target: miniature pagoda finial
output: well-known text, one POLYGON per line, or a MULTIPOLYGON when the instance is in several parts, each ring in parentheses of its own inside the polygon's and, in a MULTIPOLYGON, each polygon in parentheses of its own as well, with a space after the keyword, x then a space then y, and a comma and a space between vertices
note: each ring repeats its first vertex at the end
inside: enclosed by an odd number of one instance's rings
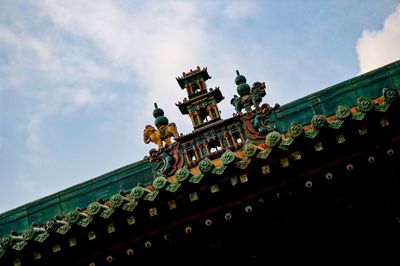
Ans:
POLYGON ((170 145, 172 143, 170 137, 179 138, 179 134, 175 123, 169 123, 168 118, 164 114, 163 110, 157 106, 157 103, 154 103, 154 108, 153 115, 155 119, 155 123, 154 123, 157 128, 157 130, 151 125, 146 125, 143 135, 144 142, 147 144, 151 142, 155 143, 160 149, 164 147, 163 143, 164 141, 166 145, 170 145))
POLYGON ((240 115, 242 109, 245 109, 247 113, 252 111, 251 106, 254 106, 256 110, 257 110, 262 99, 266 94, 265 90, 266 88, 264 82, 255 82, 251 88, 246 82, 245 76, 241 75, 237 69, 236 71, 237 76, 235 79, 235 83, 237 86, 237 91, 239 96, 235 95, 231 100, 231 104, 235 107, 236 112, 240 115))
POLYGON ((218 103, 222 101, 224 97, 218 87, 208 89, 207 86, 206 81, 212 77, 208 75, 207 68, 200 68, 198 65, 196 69, 190 69, 189 73, 183 72, 183 76, 177 78, 178 83, 181 88, 187 91, 188 99, 184 97, 183 102, 176 103, 182 114, 186 114, 190 117, 194 130, 197 130, 213 123, 221 120, 220 113, 218 107, 218 103))

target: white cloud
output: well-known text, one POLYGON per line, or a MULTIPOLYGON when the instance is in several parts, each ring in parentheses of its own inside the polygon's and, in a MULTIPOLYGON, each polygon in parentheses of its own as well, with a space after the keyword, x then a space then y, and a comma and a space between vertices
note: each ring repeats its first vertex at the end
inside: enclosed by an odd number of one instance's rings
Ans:
POLYGON ((0 151, 2 149, 6 142, 6 138, 0 134, 0 151))
POLYGON ((38 117, 33 117, 28 123, 26 127, 26 143, 29 150, 21 156, 31 164, 39 166, 43 165, 49 161, 50 155, 49 151, 42 141, 41 134, 41 129, 42 119, 38 117))
POLYGON ((27 143, 33 148, 39 148, 40 146, 40 140, 38 136, 38 131, 40 127, 41 122, 39 119, 35 118, 29 122, 27 127, 29 135, 28 133, 27 143))
POLYGON ((256 6, 254 2, 244 1, 232 1, 228 3, 226 7, 224 7, 223 12, 224 16, 229 19, 236 19, 245 18, 252 14, 256 9, 256 6))
MULTIPOLYGON (((233 46, 226 44, 231 41, 215 35, 207 27, 207 16, 215 10, 215 3, 210 6, 193 1, 188 2, 178 1, 146 2, 140 5, 129 6, 125 3, 108 1, 48 1, 33 2, 32 9, 36 9, 39 15, 33 20, 41 26, 39 33, 30 31, 30 20, 15 21, 19 26, 12 27, 0 25, 0 42, 7 44, 12 50, 13 59, 1 71, 12 86, 17 87, 36 100, 39 104, 32 107, 33 111, 26 120, 30 121, 25 127, 29 150, 27 157, 31 162, 43 155, 45 161, 50 148, 46 148, 46 131, 42 130, 48 118, 63 113, 70 113, 82 108, 102 105, 124 99, 125 111, 136 121, 124 121, 132 125, 143 125, 154 122, 152 116, 153 102, 157 102, 164 110, 170 121, 179 121, 179 130, 184 133, 191 131, 190 118, 184 120, 174 104, 185 97, 185 92, 180 90, 175 78, 181 73, 197 66, 209 66, 210 74, 230 85, 225 86, 219 82, 210 81, 209 86, 221 86, 227 99, 221 104, 222 108, 233 110, 229 103, 229 92, 235 93, 234 72, 245 60, 242 52, 229 51, 233 46), (104 84, 115 86, 119 82, 135 85, 128 94, 121 97, 118 88, 105 88, 104 84), (32 88, 32 79, 38 77, 46 82, 32 88), (133 104, 127 104, 128 97, 133 104), (232 65, 231 70, 225 65, 232 65)), ((256 5, 238 1, 220 5, 227 19, 244 18, 254 11, 256 5)), ((231 113, 223 113, 223 117, 229 117, 231 113)))
POLYGON ((82 88, 80 89, 74 89, 67 91, 67 95, 69 96, 69 99, 73 105, 77 107, 94 105, 107 102, 112 102, 118 97, 115 93, 103 91, 93 92, 95 91, 88 88, 82 88))
MULTIPOLYGON (((211 39, 205 27, 205 22, 196 2, 167 1, 154 3, 148 2, 136 8, 127 8, 114 2, 79 2, 70 1, 66 2, 48 1, 41 7, 56 27, 71 35, 91 43, 107 61, 110 66, 108 71, 122 72, 134 79, 142 90, 140 94, 140 104, 149 103, 140 108, 148 114, 151 121, 152 101, 157 101, 172 121, 177 112, 174 103, 183 98, 184 94, 179 88, 174 78, 180 73, 207 61, 211 55, 205 56, 207 50, 211 49, 211 39)), ((139 116, 140 123, 144 123, 146 116, 139 116)), ((132 87, 132 94, 136 93, 132 87)), ((178 114, 174 118, 180 118, 178 114)))
POLYGON ((10 30, 0 25, 0 42, 1 42, 13 45, 18 45, 19 43, 19 39, 16 35, 15 33, 14 33, 10 30))
POLYGON ((36 193, 36 192, 35 188, 37 187, 32 179, 25 177, 21 177, 21 176, 17 178, 16 182, 16 186, 23 190, 26 193, 36 193))
POLYGON ((42 165, 48 162, 51 158, 51 147, 46 146, 46 132, 42 131, 43 124, 51 116, 62 114, 70 114, 84 108, 96 107, 103 104, 114 102, 118 97, 115 93, 100 89, 80 88, 69 88, 68 87, 55 89, 49 92, 45 92, 38 94, 39 100, 42 104, 38 106, 37 110, 31 113, 28 121, 25 127, 26 136, 27 152, 21 156, 30 163, 34 165, 42 165))
MULTIPOLYGON (((38 182, 26 176, 20 175, 15 179, 15 186, 19 188, 18 189, 22 190, 22 194, 28 195, 33 194, 37 195, 37 197, 42 197, 48 195, 53 192, 54 194, 54 191, 49 190, 50 186, 51 185, 42 186, 44 185, 39 183, 41 182, 38 182)), ((22 200, 21 204, 25 203, 22 200)))
POLYGON ((95 57, 91 57, 88 51, 89 49, 84 45, 71 45, 67 42, 64 42, 58 35, 38 36, 28 32, 16 30, 12 31, 4 26, 0 25, 0 44, 6 44, 12 51, 13 60, 7 64, 3 65, 0 70, 6 80, 11 87, 26 90, 30 90, 26 83, 30 84, 35 77, 44 78, 48 81, 60 84, 75 81, 80 83, 86 80, 95 80, 99 81, 110 80, 125 80, 124 76, 117 72, 112 72, 106 67, 95 61, 95 57))
POLYGON ((358 55, 360 67, 360 73, 364 73, 394 61, 400 59, 400 3, 394 12, 385 19, 383 27, 381 30, 364 30, 360 39, 358 40, 356 48, 358 55))

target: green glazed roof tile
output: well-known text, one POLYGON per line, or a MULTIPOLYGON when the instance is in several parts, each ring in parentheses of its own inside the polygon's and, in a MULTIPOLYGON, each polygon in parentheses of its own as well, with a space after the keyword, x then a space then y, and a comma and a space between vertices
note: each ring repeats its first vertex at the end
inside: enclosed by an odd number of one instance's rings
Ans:
POLYGON ((223 166, 217 167, 207 158, 203 159, 199 164, 200 175, 192 175, 189 169, 184 167, 175 172, 178 183, 172 183, 164 177, 153 178, 152 164, 145 160, 140 161, 123 167, 46 197, 9 211, 0 215, 0 234, 8 236, 9 241, 1 247, 0 254, 4 254, 6 244, 16 250, 22 250, 32 238, 38 242, 44 242, 53 230, 60 234, 66 234, 74 223, 86 228, 98 216, 107 219, 112 215, 115 209, 122 206, 122 210, 133 211, 140 200, 154 201, 161 190, 174 192, 181 186, 181 182, 199 183, 207 174, 223 174, 227 167, 235 167, 239 169, 246 169, 251 161, 250 157, 254 156, 259 159, 266 159, 275 148, 288 149, 300 134, 312 139, 319 133, 321 128, 326 126, 337 129, 347 121, 347 117, 358 120, 363 120, 367 112, 385 112, 390 109, 390 103, 399 99, 398 91, 400 83, 400 60, 391 64, 338 84, 282 106, 271 115, 272 123, 277 126, 278 131, 270 132, 266 138, 268 148, 264 149, 252 144, 246 144, 243 151, 246 156, 242 159, 237 158, 235 154, 229 151, 224 153, 223 166), (28 227, 33 221, 43 225, 52 219, 56 222, 54 227, 28 227), (387 88, 385 102, 376 104, 371 100, 382 96, 382 88, 387 88), (349 109, 338 110, 339 106, 354 107, 358 105, 358 111, 350 115, 349 109), (121 190, 130 190, 133 201, 122 195, 116 194, 121 190), (65 217, 66 221, 56 221, 52 218, 57 214, 65 217), (23 232, 21 236, 14 236, 8 235, 12 231, 23 232), (302 125, 310 125, 314 127, 304 132, 302 125), (336 119, 328 122, 326 118, 336 114, 336 119), (88 214, 76 210, 77 207, 85 209, 88 214), (149 190, 144 187, 151 184, 155 190, 149 190), (282 132, 287 132, 288 137, 282 138, 282 132), (100 203, 99 199, 111 202, 104 204, 100 203), (291 121, 298 121, 297 125, 291 121))

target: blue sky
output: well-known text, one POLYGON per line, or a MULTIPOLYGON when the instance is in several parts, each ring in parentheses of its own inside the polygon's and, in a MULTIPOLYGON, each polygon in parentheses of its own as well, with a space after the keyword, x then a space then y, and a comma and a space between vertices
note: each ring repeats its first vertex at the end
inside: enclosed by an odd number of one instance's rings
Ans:
POLYGON ((318 0, 224 1, 50 1, 0 0, 0 213, 141 159, 155 146, 143 144, 142 133, 145 125, 153 123, 153 101, 163 108, 170 121, 175 121, 180 132, 187 133, 191 132, 190 119, 181 115, 174 104, 186 97, 174 79, 195 66, 207 67, 212 78, 208 83, 209 87, 219 86, 227 99, 221 104, 222 116, 228 119, 235 110, 228 102, 236 91, 234 81, 236 68, 246 76, 249 83, 265 80, 268 90, 264 102, 283 104, 396 60, 400 59, 400 9, 398 0, 318 0))

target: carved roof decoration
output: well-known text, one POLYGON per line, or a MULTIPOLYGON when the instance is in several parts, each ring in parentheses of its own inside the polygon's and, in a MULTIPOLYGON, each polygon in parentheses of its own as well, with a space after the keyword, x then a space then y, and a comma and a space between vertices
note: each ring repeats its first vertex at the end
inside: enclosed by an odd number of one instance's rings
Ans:
POLYGON ((187 115, 190 117, 194 130, 197 130, 221 120, 220 112, 218 108, 218 103, 224 99, 219 87, 207 89, 206 81, 211 77, 209 76, 206 68, 201 69, 198 67, 194 70, 191 69, 189 73, 184 73, 182 78, 177 78, 178 83, 182 89, 186 89, 187 95, 184 99, 176 104, 182 114, 187 115))
POLYGON ((264 161, 263 165, 267 165, 270 160, 280 158, 273 158, 274 150, 288 151, 295 142, 300 142, 304 139, 314 139, 327 128, 339 131, 344 124, 354 120, 361 121, 367 118, 370 113, 386 113, 393 104, 398 108, 399 90, 383 88, 383 96, 373 99, 359 98, 357 106, 349 106, 341 105, 337 106, 336 114, 329 117, 322 115, 314 115, 308 125, 302 126, 294 120, 286 133, 282 134, 274 130, 267 134, 265 142, 257 145, 248 142, 244 145, 242 150, 235 152, 227 150, 218 159, 212 160, 205 158, 199 162, 198 167, 191 169, 185 166, 180 168, 171 176, 157 176, 152 183, 146 186, 140 185, 133 186, 129 192, 115 194, 105 201, 94 201, 88 205, 86 209, 76 209, 65 215, 60 214, 40 225, 34 224, 21 231, 5 235, 1 238, 0 258, 10 249, 17 251, 21 251, 31 242, 41 243, 45 244, 46 239, 53 234, 65 235, 74 226, 86 227, 97 219, 109 219, 118 208, 128 212, 134 212, 136 207, 146 201, 151 202, 156 201, 160 193, 174 193, 181 189, 187 183, 197 184, 214 175, 220 176, 230 169, 239 172, 246 169, 253 161, 260 160, 264 161))
POLYGON ((178 107, 182 114, 188 114, 187 106, 193 104, 200 99, 207 97, 213 96, 217 103, 218 103, 225 99, 224 98, 218 86, 215 88, 210 88, 208 92, 204 94, 199 95, 190 99, 184 98, 184 100, 175 104, 178 107))
POLYGON ((177 77, 176 79, 181 88, 183 89, 185 88, 185 84, 184 81, 187 80, 196 75, 200 75, 204 80, 207 80, 211 78, 208 73, 207 71, 207 67, 201 69, 198 65, 194 70, 192 69, 187 73, 183 72, 181 77, 177 77))
MULTIPOLYGON (((382 130, 397 121, 400 110, 400 60, 391 64, 312 94, 280 107, 272 108, 267 105, 227 119, 217 121, 189 134, 178 137, 175 124, 175 138, 176 142, 150 151, 150 156, 141 161, 118 169, 55 194, 7 212, 0 215, 0 259, 10 253, 17 254, 34 245, 38 248, 46 246, 50 238, 57 236, 63 238, 70 232, 77 228, 88 230, 89 226, 97 222, 111 220, 117 212, 122 212, 132 217, 139 208, 156 208, 161 199, 179 193, 188 193, 213 180, 226 179, 245 176, 249 169, 260 167, 263 175, 269 175, 272 162, 282 168, 288 167, 292 160, 301 160, 301 154, 297 151, 301 145, 309 145, 316 153, 324 149, 323 137, 338 144, 349 143, 343 130, 353 129, 353 139, 368 135, 367 123, 372 123, 377 129, 382 130), (191 164, 184 158, 183 147, 200 137, 208 138, 206 132, 212 127, 227 127, 240 124, 247 140, 240 145, 222 149, 212 155, 203 155, 196 164, 191 164)), ((206 68, 197 68, 177 79, 180 86, 184 79, 190 78, 200 73, 206 79, 210 78, 206 68)), ((155 118, 163 117, 163 111, 156 106, 155 118)), ((217 88, 209 92, 216 97, 223 97, 217 88)), ((169 121, 161 118, 160 127, 166 127, 169 121)), ((288 184, 297 180, 288 179, 281 182, 288 184)), ((195 97, 187 101, 191 103, 197 101, 195 97)))

